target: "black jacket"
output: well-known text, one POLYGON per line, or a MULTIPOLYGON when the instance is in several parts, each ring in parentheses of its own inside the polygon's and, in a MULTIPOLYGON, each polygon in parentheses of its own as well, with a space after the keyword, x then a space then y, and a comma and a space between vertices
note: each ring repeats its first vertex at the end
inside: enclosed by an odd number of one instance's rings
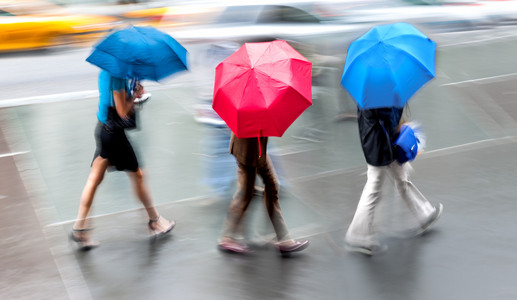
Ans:
POLYGON ((247 166, 258 167, 264 166, 266 163, 267 149, 268 137, 260 137, 260 148, 258 138, 237 138, 232 132, 231 137, 229 151, 235 157, 238 162, 247 166))
POLYGON ((358 110, 358 124, 361 143, 364 155, 367 163, 374 166, 383 166, 388 165, 395 160, 392 143, 396 140, 398 133, 398 128, 400 120, 402 116, 403 108, 379 108, 377 109, 358 110))

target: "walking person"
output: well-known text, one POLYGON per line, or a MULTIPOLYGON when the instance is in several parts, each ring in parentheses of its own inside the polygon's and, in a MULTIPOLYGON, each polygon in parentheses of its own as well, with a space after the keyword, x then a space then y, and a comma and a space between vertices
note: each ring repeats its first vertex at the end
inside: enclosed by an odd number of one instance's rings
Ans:
POLYGON ((98 242, 92 240, 86 221, 91 208, 96 190, 102 181, 106 172, 110 168, 119 171, 124 171, 128 174, 136 194, 146 210, 149 217, 148 228, 153 235, 160 235, 170 232, 175 225, 174 221, 170 222, 158 213, 144 179, 145 179, 131 144, 126 135, 125 129, 115 125, 117 123, 133 124, 132 126, 136 126, 134 118, 134 99, 142 97, 143 88, 138 82, 135 86, 134 93, 131 93, 127 80, 115 77, 106 71, 102 70, 99 75, 99 91, 100 97, 97 115, 98 121, 95 131, 96 149, 89 176, 82 192, 77 217, 70 235, 71 239, 76 242, 81 250, 88 250, 98 245, 98 242))
POLYGON ((345 239, 346 245, 350 251, 359 252, 370 255, 384 251, 388 248, 378 241, 374 224, 375 210, 381 198, 381 189, 387 175, 391 176, 401 197, 417 220, 420 227, 414 231, 414 235, 422 234, 439 218, 443 208, 441 203, 434 207, 420 192, 417 188, 408 178, 408 163, 401 164, 396 160, 392 146, 398 134, 398 128, 404 108, 392 108, 358 109, 358 121, 359 131, 362 148, 367 164, 367 181, 365 185, 352 221, 347 231, 345 239))
POLYGON ((252 138, 237 138, 232 132, 229 151, 235 157, 238 166, 237 173, 237 189, 229 206, 227 215, 223 230, 223 234, 218 245, 220 250, 235 253, 250 253, 250 248, 244 243, 239 241, 236 237, 240 230, 244 215, 253 197, 256 177, 257 173, 262 178, 264 186, 264 200, 268 215, 272 223, 276 235, 277 241, 275 245, 278 250, 283 254, 300 251, 306 248, 309 244, 309 240, 297 241, 293 240, 290 236, 280 208, 278 193, 278 180, 272 163, 266 151, 267 147, 268 137, 252 138))

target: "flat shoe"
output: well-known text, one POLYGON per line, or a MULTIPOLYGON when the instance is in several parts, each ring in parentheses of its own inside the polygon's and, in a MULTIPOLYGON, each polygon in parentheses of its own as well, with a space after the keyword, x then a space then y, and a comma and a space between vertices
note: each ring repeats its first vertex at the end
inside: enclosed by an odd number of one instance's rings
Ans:
POLYGON ((301 251, 308 247, 310 242, 307 240, 303 240, 305 241, 295 241, 293 244, 289 245, 276 245, 277 249, 282 253, 284 254, 289 253, 301 251))
POLYGON ((251 251, 247 245, 242 244, 235 242, 228 241, 224 242, 220 242, 217 247, 222 251, 231 253, 246 254, 251 252, 251 251))

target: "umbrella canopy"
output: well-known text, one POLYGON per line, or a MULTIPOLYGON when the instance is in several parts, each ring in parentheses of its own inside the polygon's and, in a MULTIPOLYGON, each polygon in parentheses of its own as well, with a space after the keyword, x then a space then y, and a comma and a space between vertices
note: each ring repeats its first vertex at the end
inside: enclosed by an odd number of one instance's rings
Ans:
POLYGON ((187 70, 187 52, 185 48, 169 35, 152 27, 141 27, 132 26, 112 33, 98 43, 91 54, 86 60, 91 63, 107 71, 112 75, 119 78, 129 78, 146 79, 156 81, 160 80, 177 72, 187 70))
POLYGON ((246 43, 216 67, 213 102, 213 108, 238 138, 248 138, 262 136, 282 136, 287 129, 312 102, 312 64, 285 41, 277 40, 272 42, 254 43, 246 43))
POLYGON ((375 26, 365 34, 353 42, 349 47, 341 80, 341 85, 348 90, 360 108, 365 109, 385 107, 403 107, 413 94, 427 82, 435 76, 435 61, 436 43, 430 39, 409 23, 395 23, 393 24, 375 26))

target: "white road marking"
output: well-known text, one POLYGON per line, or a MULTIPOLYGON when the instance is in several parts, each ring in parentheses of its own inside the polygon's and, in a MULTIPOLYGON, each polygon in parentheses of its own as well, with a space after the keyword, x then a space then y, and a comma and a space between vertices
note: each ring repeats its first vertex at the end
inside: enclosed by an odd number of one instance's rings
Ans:
POLYGON ((57 102, 75 100, 83 99, 88 98, 98 97, 98 91, 94 90, 84 91, 65 93, 56 94, 40 96, 29 97, 0 100, 0 108, 19 106, 25 105, 38 104, 43 104, 57 102))
POLYGON ((480 43, 485 43, 491 41, 500 39, 515 38, 517 35, 513 34, 509 34, 509 35, 500 36, 492 37, 481 39, 466 41, 457 43, 445 44, 439 45, 440 48, 445 47, 450 47, 466 45, 470 45, 480 43))
POLYGON ((517 76, 517 73, 509 73, 511 74, 506 74, 488 77, 481 78, 461 81, 444 84, 440 85, 443 86, 449 86, 465 84, 480 82, 494 82, 499 81, 508 77, 510 77, 517 76))
POLYGON ((19 152, 15 152, 0 154, 0 158, 7 157, 15 156, 18 155, 28 153, 31 151, 21 151, 19 152))

